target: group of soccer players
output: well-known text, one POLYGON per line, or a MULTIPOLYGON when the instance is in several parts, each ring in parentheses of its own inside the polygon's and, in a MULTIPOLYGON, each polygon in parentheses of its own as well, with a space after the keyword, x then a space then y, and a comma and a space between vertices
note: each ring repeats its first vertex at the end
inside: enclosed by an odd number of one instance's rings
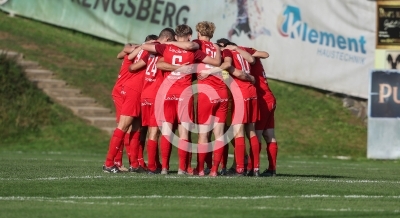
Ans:
POLYGON ((178 130, 179 139, 177 144, 179 161, 177 175, 216 176, 220 175, 237 176, 276 176, 277 144, 274 133, 274 115, 276 100, 268 85, 260 58, 268 58, 269 53, 238 45, 222 37, 214 44, 211 40, 216 28, 213 22, 203 21, 196 24, 197 38, 191 42, 192 30, 188 25, 178 25, 175 29, 163 28, 158 37, 150 34, 142 45, 127 44, 117 57, 123 60, 119 75, 111 95, 115 105, 118 126, 113 133, 103 168, 103 172, 116 173, 124 171, 153 174, 169 174, 169 163, 175 130, 178 130), (262 139, 266 141, 269 166, 262 174, 259 168, 262 139), (227 169, 229 142, 234 146, 234 162, 231 168, 227 169), (127 170, 122 164, 122 155, 124 147, 128 156, 130 166, 127 170), (198 126, 198 142, 191 142, 194 125, 198 126), (197 79, 197 103, 195 106, 192 84, 197 79), (197 167, 191 167, 192 153, 197 153, 197 167), (245 136, 249 139, 250 149, 246 152, 245 136), (144 160, 143 153, 145 146, 147 150, 147 165, 144 160), (227 137, 230 132, 234 139, 227 137))

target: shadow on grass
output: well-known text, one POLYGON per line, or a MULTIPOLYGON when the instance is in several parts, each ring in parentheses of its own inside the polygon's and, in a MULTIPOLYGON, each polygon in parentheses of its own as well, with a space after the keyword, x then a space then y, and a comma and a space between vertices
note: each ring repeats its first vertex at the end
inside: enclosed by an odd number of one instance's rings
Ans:
POLYGON ((328 178, 332 179, 343 178, 351 178, 349 177, 342 176, 328 175, 314 175, 312 174, 308 175, 292 174, 277 174, 277 177, 297 177, 314 178, 328 178))

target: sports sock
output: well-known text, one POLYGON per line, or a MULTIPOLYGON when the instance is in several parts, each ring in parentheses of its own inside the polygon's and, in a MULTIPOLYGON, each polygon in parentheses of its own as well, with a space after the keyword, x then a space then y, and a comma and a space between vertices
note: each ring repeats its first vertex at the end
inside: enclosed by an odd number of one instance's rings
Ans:
POLYGON ((159 158, 160 154, 160 150, 158 145, 157 144, 156 151, 156 160, 155 158, 156 162, 156 167, 161 169, 162 167, 162 165, 160 161, 160 156, 159 158))
POLYGON ((222 159, 221 162, 221 167, 222 169, 226 169, 227 167, 227 163, 229 151, 229 144, 228 144, 224 146, 222 159))
POLYGON ((149 139, 148 142, 147 147, 148 165, 149 166, 147 166, 150 171, 155 171, 157 169, 156 160, 157 159, 159 159, 156 157, 157 153, 157 148, 158 146, 156 141, 152 140, 149 139))
POLYGON ((123 141, 123 140, 125 133, 125 132, 117 128, 114 131, 109 144, 109 148, 107 154, 105 164, 106 167, 111 167, 114 165, 114 161, 115 157, 116 156, 123 141))
POLYGON ((239 173, 243 173, 244 169, 244 163, 245 145, 245 141, 244 137, 239 137, 235 138, 235 149, 234 154, 235 152, 236 166, 236 172, 239 173))
POLYGON ((199 143, 198 146, 197 150, 198 154, 198 163, 197 168, 198 172, 204 171, 204 165, 207 154, 208 147, 208 143, 199 143))
POLYGON ((259 142, 257 136, 254 136, 250 138, 250 148, 252 155, 251 154, 252 166, 253 170, 259 170, 260 158, 259 142))
POLYGON ((139 141, 138 152, 138 159, 139 165, 145 168, 146 168, 146 162, 145 164, 143 153, 144 153, 145 141, 139 141))
POLYGON ((125 149, 129 163, 130 166, 130 143, 129 145, 130 141, 130 133, 126 133, 124 137, 124 141, 123 141, 125 149))
POLYGON ((189 143, 188 141, 183 139, 179 139, 178 145, 178 149, 179 165, 179 169, 185 171, 186 169, 187 153, 189 145, 189 143))
POLYGON ((138 158, 139 144, 140 132, 138 131, 131 131, 130 136, 130 166, 134 168, 138 168, 139 167, 138 158))
POLYGON ((162 135, 161 138, 160 147, 161 145, 161 154, 162 168, 165 169, 169 169, 169 161, 170 155, 172 148, 171 150, 171 145, 167 138, 169 136, 166 136, 162 135))
POLYGON ((272 143, 267 143, 267 152, 269 164, 268 170, 276 170, 276 162, 277 158, 278 148, 277 142, 270 142, 272 143))
POLYGON ((214 149, 213 154, 214 152, 213 159, 213 165, 211 169, 212 172, 216 172, 218 171, 218 167, 223 157, 224 152, 225 148, 225 146, 227 147, 228 145, 224 145, 224 142, 222 141, 216 140, 215 142, 214 149))
POLYGON ((114 159, 114 163, 117 167, 121 167, 122 165, 122 159, 124 148, 124 143, 122 142, 117 153, 115 158, 114 159))

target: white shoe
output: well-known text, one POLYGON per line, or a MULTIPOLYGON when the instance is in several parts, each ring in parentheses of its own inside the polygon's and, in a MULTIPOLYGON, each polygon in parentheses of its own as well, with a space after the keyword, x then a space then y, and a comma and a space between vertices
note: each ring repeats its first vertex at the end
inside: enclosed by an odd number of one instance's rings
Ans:
POLYGON ((177 174, 180 175, 185 175, 188 173, 186 171, 179 169, 178 170, 177 174))
POLYGON ((167 175, 168 174, 168 170, 164 168, 162 169, 160 174, 163 175, 167 175))

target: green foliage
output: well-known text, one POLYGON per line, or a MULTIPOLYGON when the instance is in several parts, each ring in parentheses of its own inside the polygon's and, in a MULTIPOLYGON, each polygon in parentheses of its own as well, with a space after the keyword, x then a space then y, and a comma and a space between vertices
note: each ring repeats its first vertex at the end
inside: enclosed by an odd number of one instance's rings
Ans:
POLYGON ((6 59, 5 55, 0 55, 0 81, 2 85, 0 87, 0 99, 1 103, 0 108, 0 119, 2 124, 0 127, 0 131, 2 134, 2 138, 12 136, 21 131, 37 131, 41 126, 54 124, 57 122, 63 121, 64 117, 56 111, 52 110, 53 104, 48 96, 39 91, 36 86, 27 80, 20 67, 14 61, 6 59))

